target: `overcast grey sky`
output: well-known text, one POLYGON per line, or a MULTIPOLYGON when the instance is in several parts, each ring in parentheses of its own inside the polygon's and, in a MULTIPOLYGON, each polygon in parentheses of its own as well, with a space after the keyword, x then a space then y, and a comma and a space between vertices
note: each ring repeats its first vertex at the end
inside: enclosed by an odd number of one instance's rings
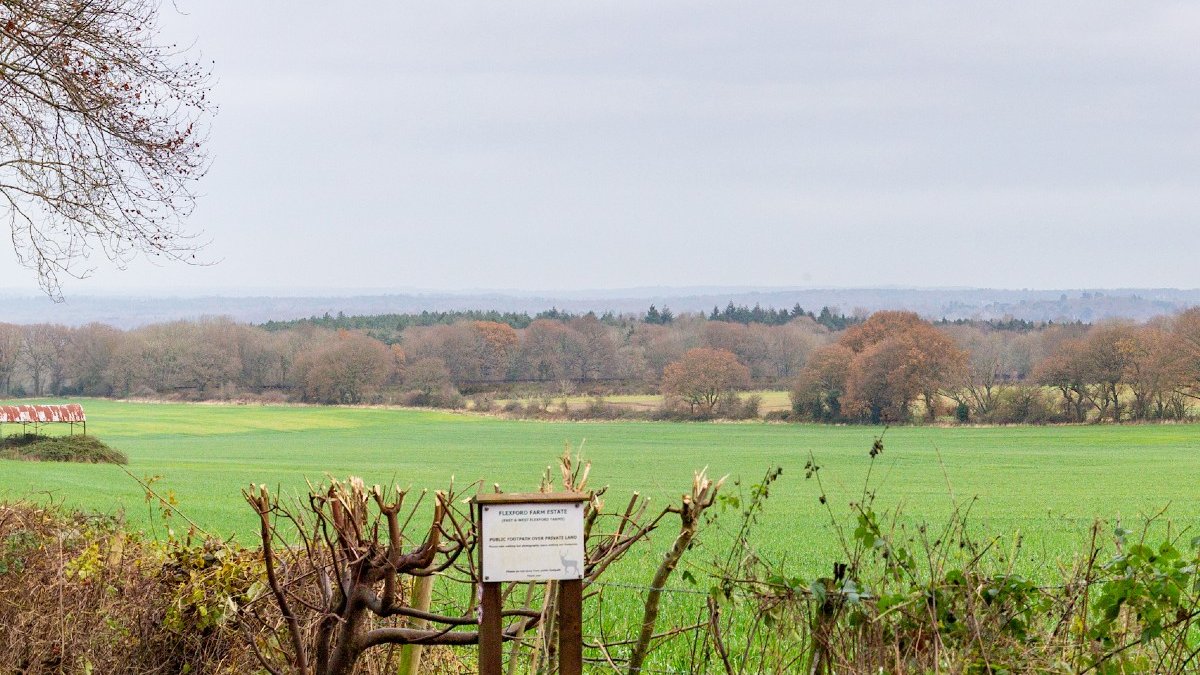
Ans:
MULTIPOLYGON (((139 264, 123 275, 102 268, 89 281, 66 283, 66 295, 118 288, 160 291, 176 288, 437 289, 489 288, 570 289, 653 285, 1103 287, 1200 287, 1200 3, 1002 3, 613 2, 363 3, 177 0, 183 16, 164 6, 164 31, 216 61, 214 96, 222 108, 210 128, 213 165, 191 224, 213 240, 205 255, 220 263, 208 268, 139 264)), ((33 286, 33 275, 6 264, 0 286, 33 286)))

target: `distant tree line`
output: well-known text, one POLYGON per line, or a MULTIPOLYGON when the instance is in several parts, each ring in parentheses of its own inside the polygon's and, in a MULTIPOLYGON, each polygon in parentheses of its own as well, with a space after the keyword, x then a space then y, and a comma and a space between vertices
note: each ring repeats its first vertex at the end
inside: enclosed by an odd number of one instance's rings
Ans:
POLYGON ((850 316, 836 312, 828 307, 823 307, 819 313, 804 310, 797 302, 790 311, 786 309, 763 308, 757 303, 754 307, 736 306, 732 301, 721 311, 715 306, 707 318, 711 321, 721 321, 745 324, 784 325, 798 318, 807 317, 819 325, 834 331, 842 330, 863 320, 861 316, 850 316))
MULTIPOLYGON (((386 343, 398 343, 404 330, 416 326, 449 325, 466 321, 483 321, 504 324, 517 329, 527 328, 535 319, 569 320, 580 316, 554 307, 532 315, 526 312, 503 312, 492 310, 423 311, 419 313, 364 315, 347 315, 342 312, 287 321, 267 321, 260 326, 272 333, 304 326, 313 326, 326 329, 362 331, 386 343)), ((618 323, 616 313, 607 312, 598 317, 605 323, 618 323)), ((672 319, 668 309, 666 324, 672 319)))
POLYGON ((1143 324, 1109 320, 1093 325, 1020 325, 1008 330, 989 323, 946 322, 936 326, 905 312, 877 312, 862 324, 844 331, 835 341, 815 351, 792 386, 793 411, 801 418, 819 421, 905 422, 911 420, 916 405, 930 421, 946 411, 960 422, 1026 423, 1185 419, 1200 396, 1200 307, 1143 324))
POLYGON ((845 315, 827 308, 820 313, 730 306, 715 316, 650 308, 644 315, 576 314, 555 310, 536 315, 488 312, 456 312, 370 317, 330 316, 255 326, 218 318, 164 323, 123 331, 100 323, 81 326, 0 324, 0 392, 9 397, 71 395, 197 399, 245 398, 340 403, 398 403, 445 406, 462 405, 463 396, 499 397, 662 392, 668 405, 696 416, 726 415, 739 391, 755 388, 789 389, 793 405, 787 419, 832 422, 896 422, 955 419, 962 422, 1067 422, 1184 419, 1200 396, 1200 308, 1145 323, 1112 321, 1091 325, 992 321, 928 322, 909 312, 845 315))

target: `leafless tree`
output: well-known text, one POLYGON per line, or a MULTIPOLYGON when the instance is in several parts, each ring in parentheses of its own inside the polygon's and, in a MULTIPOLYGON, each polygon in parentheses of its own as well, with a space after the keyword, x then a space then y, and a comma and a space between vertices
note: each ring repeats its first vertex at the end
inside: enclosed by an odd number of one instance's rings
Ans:
POLYGON ((279 356, 273 346, 273 335, 258 327, 234 324, 235 330, 234 340, 237 353, 237 360, 241 366, 239 378, 243 385, 258 392, 269 386, 280 386, 282 379, 278 366, 279 356))
POLYGON ((68 361, 69 375, 77 392, 87 395, 107 395, 112 393, 113 389, 111 381, 108 377, 114 355, 125 336, 121 331, 101 323, 92 323, 73 330, 71 338, 71 347, 68 361))
POLYGON ((1178 345, 1183 351, 1183 356, 1186 372, 1179 392, 1194 399, 1200 399, 1200 307, 1193 307, 1175 317, 1171 322, 1171 333, 1176 336, 1178 345))
POLYGON ((1082 338, 1063 335, 1061 331, 1054 331, 1043 337, 1047 353, 1035 366, 1031 375, 1032 380, 1038 384, 1053 387, 1061 393, 1064 416, 1078 422, 1084 422, 1087 417, 1087 410, 1095 394, 1088 376, 1088 365, 1085 358, 1086 352, 1085 344, 1082 338))
POLYGON ((43 290, 60 299, 60 276, 86 276, 90 255, 97 250, 121 267, 139 253, 169 259, 194 260, 197 241, 181 225, 194 205, 193 183, 206 171, 203 124, 212 108, 207 98, 208 71, 197 63, 184 60, 180 48, 157 43, 158 0, 0 0, 0 218, 6 218, 20 263, 35 271, 43 290))
POLYGON ((616 350, 618 346, 613 334, 613 329, 603 324, 592 313, 571 321, 570 327, 579 335, 579 339, 572 343, 575 348, 572 354, 581 378, 587 380, 609 377, 615 374, 617 362, 616 350))
POLYGON ((0 324, 0 393, 7 395, 11 390, 13 377, 20 363, 22 346, 22 327, 11 324, 0 324))
POLYGON ((1000 331, 968 325, 952 326, 942 328, 968 356, 959 368, 952 373, 949 394, 956 402, 967 404, 974 415, 986 419, 996 405, 999 397, 1004 388, 1016 382, 1020 375, 1028 371, 1030 367, 1030 344, 1019 335, 1009 331, 1000 331))
POLYGON ((1091 399, 1101 420, 1110 412, 1114 422, 1120 422, 1123 411, 1121 396, 1128 379, 1129 370, 1137 344, 1137 327, 1130 322, 1113 320, 1092 326, 1085 339, 1085 359, 1087 378, 1096 388, 1096 394, 1091 399))
POLYGON ((435 357, 426 357, 417 360, 410 365, 405 374, 403 386, 418 393, 423 403, 432 402, 435 396, 449 391, 453 386, 450 373, 443 361, 435 357))
POLYGON ((551 381, 577 377, 579 372, 576 356, 584 339, 575 330, 557 321, 542 319, 534 320, 523 332, 521 346, 516 358, 516 368, 521 377, 543 381, 551 381))
POLYGON ((1138 420, 1182 417, 1187 408, 1180 393, 1188 377, 1188 366, 1185 347, 1180 342, 1179 337, 1162 326, 1152 324, 1136 327, 1131 339, 1130 350, 1124 378, 1133 397, 1131 411, 1133 418, 1138 420))
POLYGON ((671 326, 664 326, 649 324, 637 324, 628 338, 630 345, 640 350, 639 356, 644 359, 644 364, 639 364, 638 369, 644 372, 648 383, 652 384, 656 383, 667 365, 680 359, 689 347, 698 345, 698 341, 689 342, 683 328, 677 324, 686 323, 678 320, 671 326))
POLYGON ((484 380, 486 367, 485 360, 486 354, 478 332, 466 321, 450 325, 420 326, 407 329, 404 333, 404 351, 415 360, 434 358, 441 360, 449 370, 451 379, 457 382, 484 380))
MULTIPOLYGON (((407 526, 431 511, 422 501, 426 494, 409 500, 407 490, 366 486, 359 478, 312 487, 304 504, 291 507, 261 485, 253 485, 243 494, 258 516, 270 600, 279 613, 264 612, 252 603, 241 610, 249 640, 267 672, 312 675, 341 675, 354 672, 356 662, 371 650, 389 645, 469 645, 479 643, 479 597, 478 524, 463 507, 463 494, 450 490, 434 493, 432 513, 419 537, 406 532, 407 526), (467 593, 451 593, 445 608, 421 606, 405 594, 417 580, 434 578, 467 593)), ((719 486, 700 472, 681 506, 669 506, 653 516, 648 513, 648 500, 635 493, 621 510, 605 511, 603 496, 607 488, 591 491, 586 486, 591 467, 566 453, 560 460, 561 488, 549 466, 540 483, 541 492, 562 491, 588 495, 583 518, 586 555, 582 568, 585 589, 591 585, 672 513, 679 513, 682 523, 668 569, 657 577, 664 581, 694 537, 700 513, 711 504, 719 486)), ((548 582, 537 598, 532 590, 544 584, 510 584, 504 588, 503 640, 536 642, 530 672, 556 672, 553 649, 557 595, 555 582, 548 582)), ((652 639, 658 605, 646 606, 645 628, 635 645, 643 657, 652 639)))
POLYGON ((46 393, 46 386, 52 383, 55 374, 59 369, 59 357, 62 353, 59 344, 66 332, 65 327, 51 324, 36 324, 25 326, 22 331, 22 344, 21 348, 22 362, 32 381, 32 394, 37 397, 46 393))
POLYGON ((812 352, 822 344, 822 329, 805 316, 782 326, 761 326, 758 330, 765 334, 763 338, 766 345, 765 362, 770 366, 767 375, 778 378, 790 378, 796 376, 801 370, 812 352))

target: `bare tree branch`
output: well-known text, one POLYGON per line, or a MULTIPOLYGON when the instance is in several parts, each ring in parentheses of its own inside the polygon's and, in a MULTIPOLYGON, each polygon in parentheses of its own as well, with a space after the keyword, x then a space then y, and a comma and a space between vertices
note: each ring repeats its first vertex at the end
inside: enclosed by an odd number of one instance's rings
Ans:
POLYGON ((86 266, 96 250, 121 268, 138 255, 192 262, 201 243, 181 225, 194 207, 193 185, 207 170, 204 123, 215 107, 207 100, 209 73, 199 62, 184 60, 182 52, 156 41, 159 4, 154 0, 0 0, 0 196, 0 219, 7 220, 18 260, 37 274, 40 285, 51 296, 61 300, 61 276, 84 277, 92 270, 86 266))

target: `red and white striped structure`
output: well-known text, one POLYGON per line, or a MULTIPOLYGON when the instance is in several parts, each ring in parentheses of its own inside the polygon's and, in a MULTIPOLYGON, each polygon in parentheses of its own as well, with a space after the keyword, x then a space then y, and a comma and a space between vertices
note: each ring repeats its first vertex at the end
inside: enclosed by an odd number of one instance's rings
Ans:
POLYGON ((36 427, 42 424, 53 423, 68 423, 72 425, 79 423, 84 424, 84 433, 86 433, 86 416, 81 405, 77 404, 66 404, 64 405, 6 405, 0 406, 0 424, 11 423, 26 425, 32 424, 36 427))

